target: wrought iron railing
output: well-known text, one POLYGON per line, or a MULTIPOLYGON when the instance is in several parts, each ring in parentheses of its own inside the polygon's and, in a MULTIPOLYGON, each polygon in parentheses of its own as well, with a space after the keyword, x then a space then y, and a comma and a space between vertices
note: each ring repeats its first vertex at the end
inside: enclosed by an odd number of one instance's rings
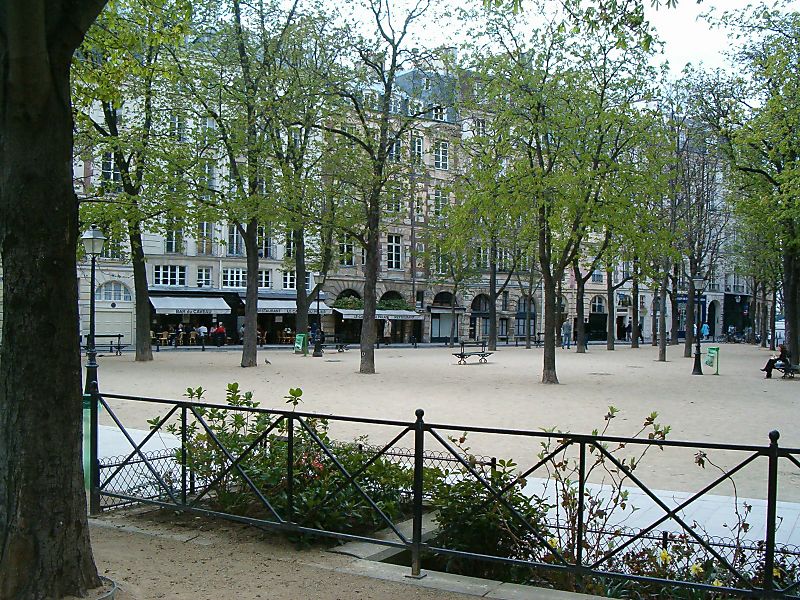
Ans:
MULTIPOLYGON (((92 461, 91 510, 140 502, 289 532, 368 542, 411 551, 411 577, 422 577, 423 562, 431 555, 529 568, 545 584, 567 576, 575 589, 586 589, 586 581, 619 581, 671 590, 690 589, 718 594, 786 598, 800 597, 800 555, 794 546, 776 543, 779 478, 787 484, 800 473, 800 450, 779 447, 779 433, 771 432, 766 446, 670 441, 656 435, 649 439, 434 424, 425 422, 420 409, 413 421, 362 418, 245 406, 223 406, 202 402, 157 399, 94 393, 95 400, 131 444, 127 456, 92 461), (428 475, 435 473, 441 486, 470 480, 481 491, 469 511, 500 511, 518 543, 511 552, 477 551, 443 543, 438 531, 423 538, 423 515, 437 504, 428 475), (764 533, 753 533, 743 517, 730 539, 721 539, 684 515, 687 508, 756 466, 764 466, 764 533), (619 448, 637 449, 641 458, 650 449, 691 452, 700 463, 713 452, 724 453, 727 463, 710 482, 677 501, 645 483, 634 462, 620 457, 619 448), (389 537, 343 527, 319 527, 308 515, 307 482, 323 473, 330 477, 330 487, 313 502, 312 516, 337 505, 346 491, 350 499, 375 513, 376 523, 393 534, 389 537), (498 460, 473 455, 463 447, 466 435, 484 439, 499 436, 532 444, 540 450, 529 468, 515 467, 513 476, 498 477, 498 460), (633 529, 612 521, 604 511, 620 510, 622 483, 662 512, 648 524, 633 529), (154 412, 166 412, 140 441, 136 443, 110 401, 152 405, 154 412), (382 494, 368 476, 373 468, 390 463, 404 471, 396 491, 406 509, 392 517, 382 494), (334 442, 317 428, 320 421, 359 432, 376 428, 384 444, 334 442), (520 511, 512 496, 536 487, 553 485, 554 500, 541 499, 542 512, 536 519, 520 511), (231 446, 229 433, 211 424, 222 412, 247 430, 246 443, 231 446), (253 503, 246 511, 219 510, 219 499, 231 491, 248 494, 253 503), (253 464, 278 456, 285 462, 269 466, 278 473, 266 484, 253 464), (661 560, 663 569, 645 573, 630 566, 644 556, 661 560), (713 582, 687 576, 713 564, 721 576, 713 582), (144 449, 170 429, 172 446, 157 452, 144 449), (599 488, 597 473, 612 473, 613 487, 599 488), (403 533, 398 514, 413 521, 411 534, 403 533), (202 460, 214 456, 219 468, 210 471, 202 460), (685 563, 681 569, 666 569, 668 561, 685 563)), ((734 497, 736 516, 742 502, 734 497)))

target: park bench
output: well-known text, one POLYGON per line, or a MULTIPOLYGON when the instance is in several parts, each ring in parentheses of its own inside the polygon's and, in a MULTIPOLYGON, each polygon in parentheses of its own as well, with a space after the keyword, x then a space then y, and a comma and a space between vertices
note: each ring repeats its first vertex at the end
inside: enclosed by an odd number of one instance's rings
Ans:
MULTIPOLYGON (((123 349, 127 348, 130 344, 122 344, 121 340, 124 334, 95 334, 95 349, 98 350, 107 346, 108 346, 108 353, 114 352, 116 356, 121 356, 123 349), (106 338, 110 341, 100 341, 100 338, 106 338)), ((88 343, 81 346, 84 350, 88 349, 88 343)))
POLYGON ((349 344, 341 342, 330 342, 328 343, 322 343, 321 346, 323 349, 333 349, 335 348, 337 352, 343 352, 349 350, 349 344))
POLYGON ((472 356, 479 356, 479 363, 487 363, 487 357, 494 353, 486 350, 486 341, 480 341, 468 342, 462 341, 460 344, 460 352, 454 353, 452 355, 458 358, 458 364, 467 364, 467 359, 472 356), (480 350, 472 351, 467 351, 467 348, 472 348, 470 347, 480 348, 480 350))
POLYGON ((783 364, 780 366, 775 365, 775 369, 783 373, 782 378, 793 378, 796 374, 800 373, 800 365, 783 364))

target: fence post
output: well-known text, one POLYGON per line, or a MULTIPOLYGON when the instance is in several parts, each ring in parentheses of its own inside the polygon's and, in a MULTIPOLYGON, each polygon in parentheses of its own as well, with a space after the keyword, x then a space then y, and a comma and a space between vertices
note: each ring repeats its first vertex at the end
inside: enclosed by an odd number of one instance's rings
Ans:
POLYGON ((410 578, 420 579, 425 576, 421 571, 421 555, 422 533, 423 507, 424 439, 425 427, 423 419, 424 413, 423 409, 418 409, 414 412, 417 418, 414 427, 415 434, 414 455, 413 507, 412 545, 411 550, 412 557, 410 578))
POLYGON ((294 430, 293 415, 288 414, 287 447, 287 521, 291 523, 294 519, 293 514, 293 500, 294 466, 294 430))
POLYGON ((585 496, 586 462, 586 443, 581 439, 579 449, 579 471, 577 521, 577 529, 575 537, 576 546, 575 553, 576 566, 583 567, 583 549, 584 527, 585 496))
POLYGON ((774 587, 775 543, 775 537, 777 521, 777 504, 778 470, 779 451, 778 442, 780 435, 778 431, 774 430, 769 433, 770 445, 768 451, 768 491, 764 570, 764 579, 763 586, 766 597, 771 597, 774 587))
POLYGON ((95 515, 101 513, 100 500, 100 486, 99 467, 98 444, 98 405, 99 391, 97 381, 89 382, 91 399, 90 408, 90 487, 89 510, 90 514, 95 515))
POLYGON ((181 409, 181 480, 182 484, 181 488, 182 494, 182 502, 185 507, 187 501, 187 423, 187 409, 184 404, 181 409))

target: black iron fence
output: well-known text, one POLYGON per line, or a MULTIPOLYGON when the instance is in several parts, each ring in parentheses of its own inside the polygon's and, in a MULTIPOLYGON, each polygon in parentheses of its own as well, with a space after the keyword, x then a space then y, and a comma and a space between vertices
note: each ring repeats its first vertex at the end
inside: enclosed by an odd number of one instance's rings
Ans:
POLYGON ((617 588, 633 584, 648 592, 641 597, 677 597, 685 591, 758 597, 797 598, 800 591, 800 554, 795 546, 775 543, 781 520, 778 498, 779 483, 788 484, 800 474, 800 450, 779 447, 777 431, 769 433, 770 445, 761 446, 670 441, 656 425, 641 438, 588 435, 425 423, 421 409, 412 421, 361 418, 262 408, 251 402, 223 406, 197 401, 180 401, 94 393, 95 400, 131 445, 128 455, 92 461, 91 511, 140 502, 228 519, 296 534, 365 541, 410 552, 411 577, 420 577, 425 563, 472 574, 510 578, 514 581, 626 596, 617 588), (715 476, 695 492, 677 498, 647 485, 640 466, 650 450, 690 452, 699 467, 714 465, 715 476), (733 495, 725 535, 707 531, 703 523, 686 516, 688 509, 725 485, 734 487, 737 475, 753 480, 753 473, 763 474, 763 505, 756 508, 733 495), (473 454, 467 446, 474 437, 484 440, 498 436, 519 441, 537 449, 529 467, 473 454), (136 442, 109 401, 146 404, 159 414, 141 440, 136 442), (334 441, 329 428, 375 429, 384 443, 334 441), (631 492, 661 513, 639 527, 624 525, 635 509, 631 492), (436 527, 423 535, 424 515, 435 511, 436 527), (379 528, 392 532, 390 536, 374 534, 379 528), (158 438, 164 448, 151 450, 158 438), (411 520, 410 532, 399 523, 411 520))

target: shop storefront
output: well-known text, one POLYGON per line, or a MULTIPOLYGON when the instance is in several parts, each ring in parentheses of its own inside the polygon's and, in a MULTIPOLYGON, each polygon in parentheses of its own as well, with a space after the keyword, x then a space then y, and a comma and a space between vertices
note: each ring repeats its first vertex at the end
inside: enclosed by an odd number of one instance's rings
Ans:
POLYGON ((238 297, 234 294, 224 295, 194 294, 188 293, 184 294, 174 293, 168 295, 160 291, 150 291, 150 303, 153 309, 151 323, 151 329, 156 337, 172 332, 180 325, 184 330, 191 331, 203 324, 210 330, 219 323, 223 323, 229 337, 236 334, 236 315, 240 309, 238 297))
MULTIPOLYGON (((287 297, 277 298, 258 298, 258 319, 259 339, 262 343, 273 344, 292 344, 296 333, 295 327, 297 308, 296 299, 287 297)), ((332 314, 332 309, 323 301, 318 302, 313 301, 309 309, 309 323, 315 330, 321 321, 324 325, 323 317, 332 314)))
MULTIPOLYGON (((424 321, 424 316, 414 311, 406 310, 376 310, 376 334, 379 340, 383 341, 402 342, 404 329, 403 325, 408 321, 424 321)), ((363 309, 345 309, 335 308, 335 333, 337 340, 349 343, 358 343, 360 339, 363 316, 363 309)))

